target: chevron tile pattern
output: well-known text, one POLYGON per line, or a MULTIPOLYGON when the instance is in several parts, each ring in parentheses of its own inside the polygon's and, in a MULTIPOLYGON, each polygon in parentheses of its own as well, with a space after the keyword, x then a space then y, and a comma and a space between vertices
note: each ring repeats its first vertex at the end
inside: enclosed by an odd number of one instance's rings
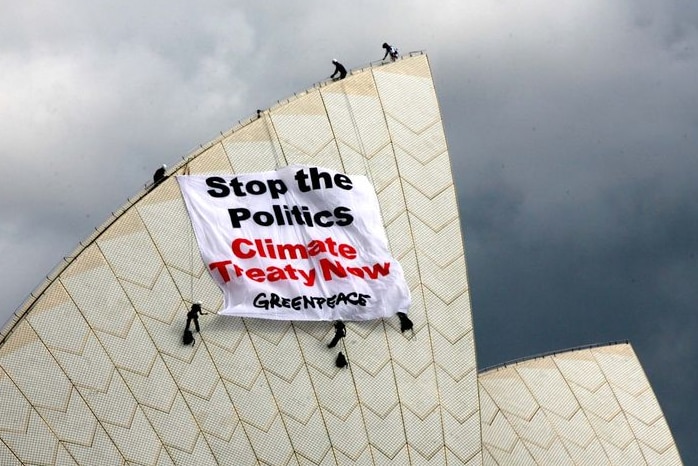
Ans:
POLYGON ((522 464, 543 465, 678 465, 682 464, 671 434, 647 379, 630 345, 626 343, 572 351, 525 361, 482 373, 478 379, 480 391, 484 465, 522 464))
POLYGON ((374 185, 392 254, 401 261, 412 295, 413 334, 401 334, 398 318, 347 323, 347 335, 339 347, 348 357, 349 368, 339 369, 333 364, 338 350, 325 347, 334 332, 330 322, 287 322, 217 316, 223 297, 202 262, 181 194, 173 176, 129 202, 87 240, 35 293, 0 335, 0 464, 247 465, 423 464, 428 465, 535 464, 674 464, 678 456, 658 405, 630 348, 615 347, 556 357, 478 376, 464 251, 449 158, 427 56, 418 54, 386 65, 360 70, 346 79, 317 86, 254 116, 184 159, 170 174, 239 173, 271 170, 293 164, 310 164, 368 177, 374 185), (188 307, 200 299, 206 312, 194 345, 183 346, 180 339, 188 307))

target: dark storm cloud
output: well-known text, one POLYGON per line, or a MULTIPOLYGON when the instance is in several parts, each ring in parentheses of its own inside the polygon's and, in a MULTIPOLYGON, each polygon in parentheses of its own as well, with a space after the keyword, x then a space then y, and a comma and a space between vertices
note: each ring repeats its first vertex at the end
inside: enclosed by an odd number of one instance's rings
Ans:
POLYGON ((454 163, 465 235, 480 366, 581 345, 630 339, 657 394, 687 464, 698 454, 691 439, 695 414, 693 396, 698 390, 696 363, 698 348, 693 341, 698 328, 696 314, 698 271, 698 188, 694 180, 698 169, 696 126, 696 46, 695 10, 686 20, 678 11, 650 10, 635 12, 630 9, 610 23, 585 27, 596 36, 577 30, 586 40, 569 36, 556 43, 544 40, 546 29, 532 33, 541 37, 533 50, 524 42, 504 37, 495 54, 483 45, 463 70, 463 95, 454 100, 441 98, 454 163))
POLYGON ((628 339, 632 342, 662 404, 686 459, 691 457, 690 444, 681 433, 692 432, 694 412, 688 408, 698 388, 695 366, 698 351, 694 342, 698 324, 696 313, 698 269, 695 256, 698 249, 698 207, 688 200, 698 195, 695 189, 681 194, 685 198, 669 205, 657 195, 652 186, 607 193, 593 208, 574 200, 564 200, 568 212, 533 221, 536 225, 527 225, 524 219, 509 223, 488 221, 522 213, 519 195, 507 197, 511 190, 495 183, 490 192, 467 194, 461 198, 468 250, 468 260, 479 360, 485 366, 538 353, 560 350, 572 346, 628 339), (468 205, 488 206, 487 213, 468 213, 468 205), (594 224, 600 216, 615 224, 594 224), (504 199, 492 202, 498 194, 504 199))
POLYGON ((0 284, 5 319, 56 264, 142 186, 161 163, 173 164, 189 151, 261 109, 330 75, 332 57, 353 68, 382 58, 381 42, 396 43, 402 52, 424 49, 428 52, 444 118, 464 229, 480 367, 575 346, 629 338, 658 396, 687 465, 698 461, 691 420, 698 416, 693 398, 698 389, 697 297, 698 269, 698 183, 698 105, 698 5, 687 0, 660 3, 651 1, 481 2, 323 2, 272 1, 232 7, 226 2, 156 2, 107 5, 78 2, 23 2, 0 14, 0 148, 5 178, 0 188, 0 264, 6 278, 0 284))

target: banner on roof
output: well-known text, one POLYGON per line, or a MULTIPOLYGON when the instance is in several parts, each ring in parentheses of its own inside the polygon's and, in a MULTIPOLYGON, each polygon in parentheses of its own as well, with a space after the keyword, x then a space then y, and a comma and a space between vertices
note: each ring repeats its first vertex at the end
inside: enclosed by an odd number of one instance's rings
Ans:
POLYGON ((366 177, 346 174, 314 166, 294 165, 274 171, 232 175, 191 175, 177 176, 204 263, 224 293, 224 306, 219 314, 285 320, 367 320, 390 316, 399 311, 406 312, 410 304, 410 293, 400 264, 390 255, 375 191, 366 177))

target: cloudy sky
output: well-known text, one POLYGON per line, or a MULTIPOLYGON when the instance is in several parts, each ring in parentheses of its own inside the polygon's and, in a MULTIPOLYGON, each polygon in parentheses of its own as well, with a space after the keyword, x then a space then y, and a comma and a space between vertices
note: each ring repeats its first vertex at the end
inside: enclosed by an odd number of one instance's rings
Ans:
POLYGON ((3 323, 54 266, 151 178, 153 170, 163 163, 174 164, 191 150, 254 113, 327 77, 333 70, 330 60, 336 57, 351 69, 382 58, 381 42, 395 43, 401 51, 426 50, 432 66, 454 169, 464 229, 480 367, 570 347, 628 339, 633 344, 660 401, 686 464, 698 464, 698 447, 694 441, 698 405, 698 101, 698 4, 691 0, 576 0, 515 2, 503 0, 381 2, 285 1, 244 2, 206 1, 91 2, 3 1, 0 5, 0 154, 4 176, 0 188, 0 298, 3 323))

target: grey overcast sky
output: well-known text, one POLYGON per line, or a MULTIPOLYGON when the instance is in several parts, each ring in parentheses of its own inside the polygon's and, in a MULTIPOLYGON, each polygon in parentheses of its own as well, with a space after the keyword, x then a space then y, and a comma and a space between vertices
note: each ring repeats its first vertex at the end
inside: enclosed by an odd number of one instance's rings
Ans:
POLYGON ((195 147, 210 140, 248 116, 330 75, 334 57, 351 69, 382 58, 381 42, 395 43, 402 52, 425 50, 429 55, 444 120, 462 215, 480 369, 522 357, 583 345, 630 339, 656 392, 686 464, 698 464, 695 424, 698 414, 698 90, 698 3, 693 0, 598 0, 344 1, 319 0, 246 2, 157 0, 108 2, 3 0, 0 4, 0 152, 4 177, 0 187, 0 292, 3 323, 54 266, 142 186, 161 163, 174 164, 195 147))

